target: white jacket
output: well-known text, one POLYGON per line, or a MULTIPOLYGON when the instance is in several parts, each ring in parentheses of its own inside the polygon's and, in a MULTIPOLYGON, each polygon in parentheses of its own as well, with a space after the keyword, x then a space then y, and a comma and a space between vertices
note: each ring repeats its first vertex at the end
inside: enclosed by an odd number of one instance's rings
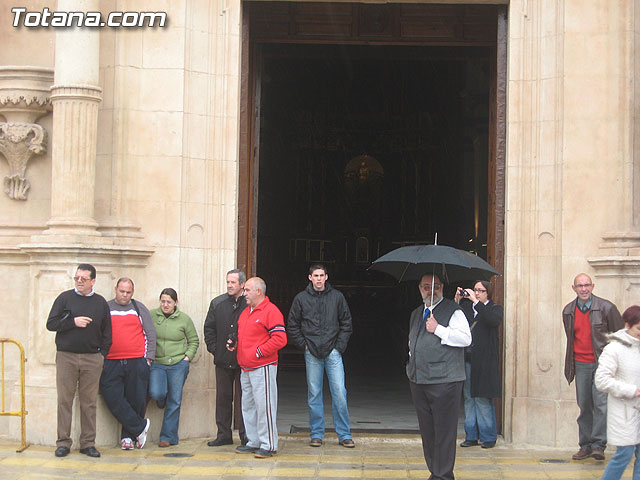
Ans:
POLYGON ((595 384, 599 391, 608 392, 607 427, 607 442, 612 445, 619 446, 627 446, 640 444, 640 410, 636 409, 640 406, 639 399, 634 396, 640 386, 640 341, 626 333, 626 328, 609 335, 610 344, 606 345, 598 361, 598 365, 595 375, 595 384))

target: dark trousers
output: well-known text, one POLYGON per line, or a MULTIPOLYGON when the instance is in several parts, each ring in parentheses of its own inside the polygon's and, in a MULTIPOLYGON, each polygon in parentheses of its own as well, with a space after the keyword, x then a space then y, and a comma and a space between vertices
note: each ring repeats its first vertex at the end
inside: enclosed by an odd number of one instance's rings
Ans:
POLYGON ((410 381, 410 386, 413 402, 416 409, 422 440, 424 456, 431 475, 430 480, 454 480, 453 470, 455 462, 458 416, 464 381, 447 383, 433 384, 416 384, 410 381))
POLYGON ((150 368, 145 358, 136 358, 132 359, 105 359, 103 370, 100 380, 100 391, 110 411, 122 426, 121 438, 129 438, 133 440, 143 431, 146 425, 145 415, 147 394, 150 368))
POLYGON ((241 439, 246 437, 241 407, 241 399, 242 395, 240 383, 240 368, 232 369, 215 366, 216 378, 216 412, 217 438, 224 439, 232 439, 232 420, 238 430, 241 439))

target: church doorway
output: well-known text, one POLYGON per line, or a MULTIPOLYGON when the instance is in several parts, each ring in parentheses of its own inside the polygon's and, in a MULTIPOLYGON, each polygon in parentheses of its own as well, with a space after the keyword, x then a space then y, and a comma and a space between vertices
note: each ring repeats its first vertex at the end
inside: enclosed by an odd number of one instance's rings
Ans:
MULTIPOLYGON (((404 370, 409 312, 420 303, 416 284, 397 283, 392 277, 366 269, 375 258, 402 245, 433 243, 436 233, 439 243, 473 251, 501 269, 501 212, 497 206, 501 180, 496 174, 498 162, 497 33, 501 9, 495 7, 334 4, 270 4, 261 2, 245 4, 245 43, 242 99, 248 113, 242 122, 241 141, 239 265, 266 280, 268 297, 287 315, 294 295, 306 287, 309 264, 322 263, 328 268, 330 284, 345 293, 353 318, 354 331, 344 356, 353 430, 412 431, 417 427, 404 370), (436 19, 441 28, 436 35, 451 35, 447 41, 422 38, 436 19)), ((294 431, 307 425, 306 390, 303 355, 289 346, 281 352, 279 375, 280 392, 279 423, 281 430, 294 431)), ((453 295, 454 284, 444 294, 453 295)))

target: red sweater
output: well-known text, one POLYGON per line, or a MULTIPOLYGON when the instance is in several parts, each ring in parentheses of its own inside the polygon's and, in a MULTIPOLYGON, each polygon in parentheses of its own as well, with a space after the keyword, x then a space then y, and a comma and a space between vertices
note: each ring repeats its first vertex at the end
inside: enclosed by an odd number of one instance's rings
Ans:
POLYGON ((147 350, 147 338, 143 331, 141 320, 134 308, 130 306, 129 310, 125 311, 111 310, 111 316, 113 343, 108 355, 106 359, 129 359, 145 357, 147 350))
POLYGON ((589 311, 582 313, 579 308, 576 307, 574 325, 574 360, 587 363, 596 363, 593 347, 591 327, 589 316, 589 311))
POLYGON ((279 309, 266 296, 263 301, 251 310, 250 306, 244 310, 238 320, 238 332, 237 361, 243 371, 250 371, 266 365, 277 364, 278 360, 278 351, 287 344, 287 339, 283 316, 279 309))

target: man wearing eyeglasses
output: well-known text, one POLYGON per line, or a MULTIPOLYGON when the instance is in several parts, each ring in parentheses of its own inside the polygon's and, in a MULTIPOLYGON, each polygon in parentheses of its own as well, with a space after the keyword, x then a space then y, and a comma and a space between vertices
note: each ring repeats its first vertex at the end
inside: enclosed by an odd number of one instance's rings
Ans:
POLYGON ((588 275, 581 273, 575 277, 572 287, 577 297, 563 308, 563 320, 567 341, 565 361, 565 376, 569 384, 575 379, 577 401, 580 411, 577 421, 579 429, 579 451, 571 457, 575 460, 581 460, 591 457, 597 460, 605 460, 604 451, 606 447, 606 428, 607 394, 596 390, 594 379, 598 359, 607 341, 606 335, 617 331, 624 327, 620 313, 614 304, 609 301, 591 294, 595 286, 588 275))
POLYGON ((216 413, 217 437, 206 444, 211 447, 233 444, 232 433, 232 421, 237 426, 242 446, 247 444, 247 440, 242 415, 241 407, 240 368, 237 362, 237 351, 228 349, 227 345, 232 346, 237 342, 238 318, 247 305, 243 293, 246 280, 246 275, 242 270, 234 269, 228 272, 226 278, 227 292, 214 298, 211 302, 204 324, 204 336, 208 351, 214 356, 214 360, 216 376, 216 413))
POLYGON ((49 315, 46 326, 48 330, 57 332, 55 340, 57 349, 56 358, 57 412, 57 436, 55 456, 62 457, 69 455, 72 443, 71 434, 72 410, 74 397, 77 389, 79 395, 81 431, 79 440, 80 452, 90 457, 101 457, 95 446, 96 426, 96 407, 99 382, 103 367, 104 358, 108 353, 112 343, 110 309, 105 299, 93 290, 96 279, 96 268, 89 264, 79 264, 74 278, 75 288, 61 293, 54 302, 49 315))
POLYGON ((437 275, 424 275, 418 286, 424 303, 411 312, 409 335, 409 358, 406 369, 410 384, 410 388, 417 415, 422 438, 424 456, 433 480, 452 480, 455 460, 458 415, 465 376, 464 347, 471 345, 471 335, 468 320, 456 302, 443 298, 443 283, 437 275))

